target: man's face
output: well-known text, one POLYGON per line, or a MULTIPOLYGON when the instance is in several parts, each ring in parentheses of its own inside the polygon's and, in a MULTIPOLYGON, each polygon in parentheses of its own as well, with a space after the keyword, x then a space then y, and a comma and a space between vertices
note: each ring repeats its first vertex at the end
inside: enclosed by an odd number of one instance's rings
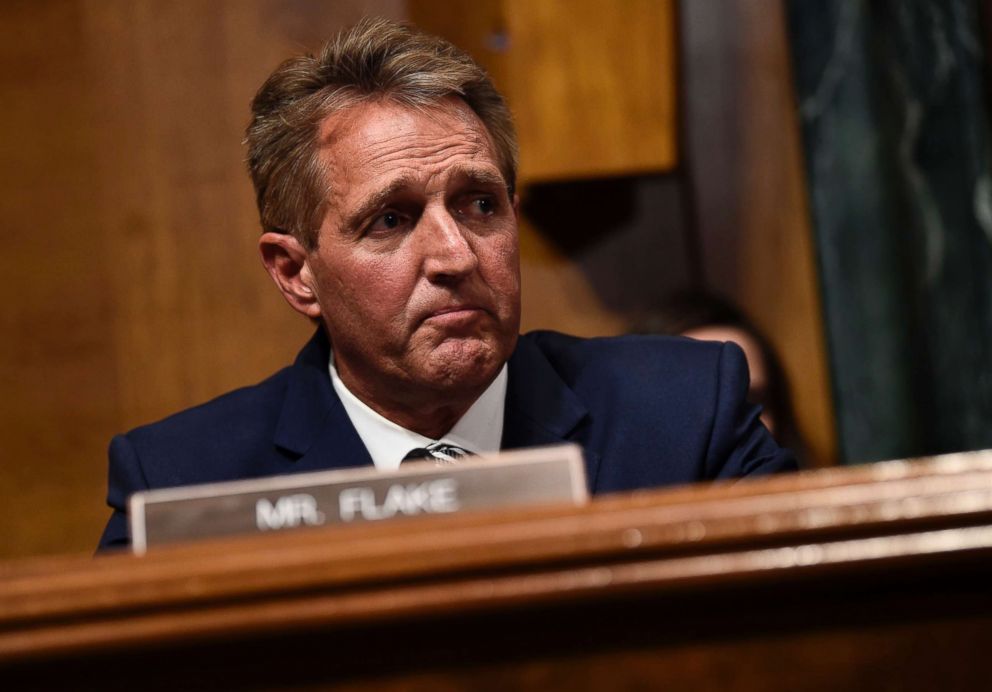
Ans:
POLYGON ((493 379, 514 348, 519 328, 519 271, 516 205, 509 197, 490 138, 481 120, 461 101, 452 97, 433 108, 420 111, 385 101, 363 103, 330 116, 321 126, 321 160, 325 165, 331 190, 316 249, 308 254, 305 269, 332 342, 336 365, 343 380, 358 396, 382 411, 393 405, 414 406, 445 396, 478 395, 493 379))

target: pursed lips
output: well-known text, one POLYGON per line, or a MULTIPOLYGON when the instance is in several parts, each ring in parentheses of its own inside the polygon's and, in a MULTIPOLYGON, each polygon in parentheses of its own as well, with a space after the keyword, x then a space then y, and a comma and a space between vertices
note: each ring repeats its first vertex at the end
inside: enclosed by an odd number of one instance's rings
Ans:
POLYGON ((453 323, 463 319, 471 319, 479 313, 486 313, 487 311, 479 305, 472 303, 466 303, 464 304, 456 304, 446 305, 432 310, 428 312, 422 321, 449 322, 453 323))

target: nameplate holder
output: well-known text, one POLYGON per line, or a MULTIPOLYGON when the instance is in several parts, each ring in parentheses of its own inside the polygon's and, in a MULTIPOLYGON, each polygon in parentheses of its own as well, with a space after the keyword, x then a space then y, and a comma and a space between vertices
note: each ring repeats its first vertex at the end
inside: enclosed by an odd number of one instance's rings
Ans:
POLYGON ((370 467, 294 474, 254 479, 137 492, 129 498, 129 517, 133 553, 142 554, 150 547, 205 538, 276 532, 307 527, 342 525, 398 519, 414 516, 543 504, 582 504, 589 501, 580 446, 571 444, 463 458, 458 463, 440 466, 431 461, 407 463, 395 471, 380 471, 370 467))

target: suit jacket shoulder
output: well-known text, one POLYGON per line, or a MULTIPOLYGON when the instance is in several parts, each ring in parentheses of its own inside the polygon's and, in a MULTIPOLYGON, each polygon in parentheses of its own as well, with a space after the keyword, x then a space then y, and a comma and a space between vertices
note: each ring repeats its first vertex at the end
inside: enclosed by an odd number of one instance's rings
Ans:
POLYGON ((108 504, 114 511, 101 540, 100 547, 125 546, 129 542, 125 507, 130 494, 143 490, 361 465, 372 462, 331 387, 327 370, 329 343, 319 331, 300 353, 294 364, 256 385, 231 392, 209 402, 115 437, 109 446, 108 504))
POLYGON ((114 511, 100 542, 101 548, 128 545, 125 508, 128 497, 136 491, 234 479, 264 474, 271 465, 273 423, 278 420, 278 409, 287 385, 288 373, 285 369, 257 385, 233 391, 204 404, 183 411, 158 422, 142 426, 112 439, 109 448, 108 494, 107 503, 114 511))
MULTIPOLYGON (((680 337, 636 336, 583 339, 550 332, 534 332, 523 337, 511 362, 511 383, 508 401, 527 408, 528 404, 520 401, 533 386, 526 383, 553 375, 560 380, 557 393, 539 392, 543 407, 559 405, 569 409, 580 408, 582 413, 573 413, 573 427, 561 439, 579 443, 585 449, 590 486, 595 493, 776 472, 796 468, 791 454, 779 448, 758 420, 760 409, 747 403, 748 374, 743 352, 734 344, 696 341, 680 337)), ((548 416, 548 412, 532 409, 526 415, 532 417, 548 416)))

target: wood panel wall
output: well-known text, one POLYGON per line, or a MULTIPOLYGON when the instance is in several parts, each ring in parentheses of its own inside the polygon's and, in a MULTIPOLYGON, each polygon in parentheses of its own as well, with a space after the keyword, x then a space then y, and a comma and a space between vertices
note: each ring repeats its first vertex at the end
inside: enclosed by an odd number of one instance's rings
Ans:
POLYGON ((783 2, 754 3, 747 0, 722 0, 718 2, 686 2, 682 4, 683 74, 687 176, 693 187, 705 285, 736 300, 768 336, 782 360, 791 385, 799 427, 808 444, 809 462, 818 467, 836 463, 836 438, 818 276, 806 190, 802 151, 783 2))
POLYGON ((262 270, 255 246, 259 229, 241 143, 252 94, 279 61, 319 42, 367 12, 400 18, 403 6, 396 0, 337 1, 309 0, 28 0, 0 5, 0 72, 2 147, 0 206, 5 242, 0 257, 0 514, 0 557, 92 549, 105 521, 106 447, 111 435, 260 379, 289 362, 312 329, 285 305, 262 270))
POLYGON ((507 99, 516 117, 520 150, 520 178, 526 182, 671 171, 677 163, 675 0, 625 0, 621 3, 588 0, 408 0, 409 13, 413 22, 448 39, 468 51, 487 69, 507 99))

